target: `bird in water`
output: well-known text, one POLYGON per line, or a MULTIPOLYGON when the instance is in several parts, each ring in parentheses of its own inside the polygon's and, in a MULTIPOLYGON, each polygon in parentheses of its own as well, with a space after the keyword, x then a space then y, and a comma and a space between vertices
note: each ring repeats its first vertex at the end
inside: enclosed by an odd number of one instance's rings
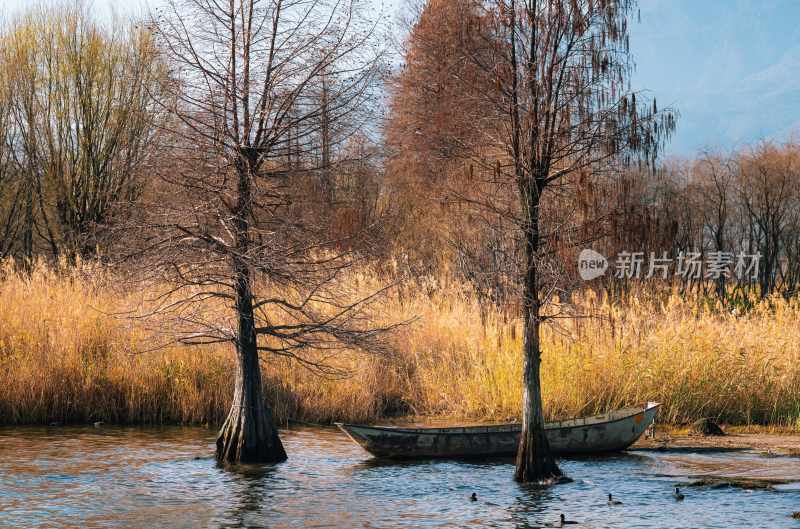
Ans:
POLYGON ((676 499, 674 500, 680 501, 684 500, 685 496, 681 493, 679 488, 675 486, 675 490, 672 496, 676 499))
POLYGON ((473 492, 470 497, 470 501, 477 501, 477 494, 473 492))
POLYGON ((612 495, 610 492, 608 495, 608 505, 622 505, 622 502, 617 500, 614 500, 612 495))
POLYGON ((795 519, 800 519, 800 511, 799 511, 792 513, 791 517, 795 519))
POLYGON ((545 523, 539 528, 562 528, 566 525, 576 524, 580 523, 576 521, 566 520, 565 515, 562 513, 558 522, 551 522, 545 523))
POLYGON ((560 525, 562 526, 572 524, 577 524, 580 522, 570 520, 566 520, 564 513, 560 514, 560 525))

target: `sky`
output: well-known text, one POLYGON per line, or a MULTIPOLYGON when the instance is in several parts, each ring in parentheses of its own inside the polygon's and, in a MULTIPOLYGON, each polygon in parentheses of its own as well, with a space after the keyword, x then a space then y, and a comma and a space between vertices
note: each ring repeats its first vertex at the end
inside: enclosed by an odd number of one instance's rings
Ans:
POLYGON ((659 107, 670 106, 679 110, 678 128, 669 149, 672 154, 691 156, 701 150, 726 150, 764 139, 783 140, 794 130, 800 132, 800 24, 800 0, 640 0, 641 22, 631 25, 631 45, 638 68, 631 82, 634 89, 645 89, 659 101, 659 107))
MULTIPOLYGON (((632 82, 632 88, 656 98, 661 108, 670 106, 680 113, 676 132, 666 154, 690 157, 704 150, 728 150, 764 139, 783 140, 794 131, 800 132, 800 23, 800 0, 640 0, 640 20, 631 23, 631 45, 637 66, 632 82)), ((148 5, 157 5, 160 0, 94 0, 93 5, 97 13, 105 16, 113 10, 122 15, 145 11, 148 5)), ((28 6, 32 0, 0 0, 0 6, 13 10, 28 6)), ((405 0, 373 0, 377 5, 382 2, 390 12, 397 11, 405 0)))

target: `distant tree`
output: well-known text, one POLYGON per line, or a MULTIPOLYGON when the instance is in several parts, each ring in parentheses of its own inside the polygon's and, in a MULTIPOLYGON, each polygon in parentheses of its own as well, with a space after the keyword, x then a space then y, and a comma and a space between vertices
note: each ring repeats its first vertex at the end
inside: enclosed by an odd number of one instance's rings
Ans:
POLYGON ((796 236, 793 229, 797 224, 797 211, 800 206, 800 194, 797 189, 800 178, 800 146, 790 142, 783 146, 766 141, 740 153, 737 160, 739 199, 745 215, 747 224, 747 234, 745 241, 748 253, 760 255, 758 278, 761 296, 766 297, 780 287, 786 278, 785 274, 789 269, 783 261, 787 255, 786 251, 795 250, 792 242, 796 236))
POLYGON ((484 285, 483 274, 478 270, 489 261, 480 249, 466 244, 461 234, 478 232, 482 229, 470 223, 466 211, 448 199, 448 188, 468 184, 462 179, 464 154, 459 151, 462 146, 471 145, 486 115, 485 109, 470 104, 472 91, 492 88, 489 78, 468 60, 465 50, 471 46, 469 40, 478 40, 477 1, 432 0, 421 5, 404 43, 404 64, 391 81, 390 111, 386 124, 386 144, 387 156, 384 192, 390 199, 394 217, 392 242, 394 251, 419 272, 435 274, 455 263, 460 273, 479 289, 484 285), (456 77, 471 82, 453 82, 456 77), (472 26, 474 35, 465 31, 472 26))
POLYGON ((93 21, 87 5, 79 2, 71 5, 33 8, 10 22, 2 31, 2 51, 0 55, 1 81, 9 98, 9 112, 2 147, 17 195, 11 207, 21 211, 5 224, 11 233, 20 234, 22 254, 29 260, 35 251, 34 239, 43 239, 53 254, 92 255, 101 241, 99 232, 110 223, 117 205, 130 203, 141 190, 141 169, 153 155, 152 147, 157 123, 155 100, 160 98, 164 71, 150 33, 120 20, 113 31, 93 21))
POLYGON ((15 238, 15 229, 19 226, 15 221, 20 201, 13 186, 14 182, 13 164, 13 152, 8 143, 11 120, 11 99, 7 84, 0 81, 0 210, 3 214, 0 218, 0 258, 7 258, 12 251, 15 238))
POLYGON ((263 398, 260 364, 272 355, 291 358, 300 366, 322 373, 335 372, 328 360, 339 349, 380 350, 380 332, 389 328, 375 325, 364 310, 373 297, 355 298, 338 279, 360 256, 329 238, 322 210, 328 202, 316 203, 315 216, 296 214, 313 198, 297 182, 316 177, 331 169, 333 142, 331 131, 345 122, 358 131, 357 113, 371 102, 382 70, 380 49, 373 46, 377 28, 363 17, 356 1, 332 3, 297 0, 230 0, 222 3, 199 0, 171 0, 153 16, 153 31, 169 62, 173 79, 170 129, 164 134, 175 157, 158 170, 162 186, 149 202, 136 230, 142 237, 134 256, 153 280, 168 286, 154 315, 168 319, 169 333, 185 344, 232 343, 238 361, 232 407, 217 439, 217 459, 222 462, 270 462, 287 458, 271 414, 263 398), (325 138, 321 157, 319 138, 325 138))
MULTIPOLYGON (((735 164, 728 158, 704 153, 694 164, 694 178, 697 183, 693 195, 696 208, 702 220, 704 244, 699 248, 719 254, 733 254, 733 244, 731 238, 733 234, 733 219, 736 207, 735 194, 735 181, 736 175, 735 164)), ((718 298, 724 300, 726 296, 727 277, 721 273, 715 280, 715 287, 718 298)))
POLYGON ((517 279, 515 258, 520 248, 519 241, 498 225, 498 217, 487 222, 466 208, 458 196, 463 189, 482 184, 473 178, 476 168, 465 163, 491 113, 485 106, 474 104, 480 93, 495 90, 492 79, 470 59, 468 50, 476 50, 487 29, 480 21, 480 2, 472 0, 432 0, 421 5, 404 45, 404 68, 396 75, 392 88, 392 102, 387 131, 387 184, 393 197, 400 223, 396 239, 397 251, 408 257, 409 265, 432 276, 447 271, 468 282, 486 309, 495 308, 506 310, 510 300, 506 293, 515 288, 517 279))

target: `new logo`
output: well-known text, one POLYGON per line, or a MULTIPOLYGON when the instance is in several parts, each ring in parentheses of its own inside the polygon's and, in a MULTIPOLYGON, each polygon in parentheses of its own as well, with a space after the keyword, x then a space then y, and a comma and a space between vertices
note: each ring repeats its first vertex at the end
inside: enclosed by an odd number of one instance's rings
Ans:
POLYGON ((609 266, 607 259, 601 254, 591 249, 585 249, 580 252, 578 259, 578 272, 582 280, 588 281, 599 277, 603 275, 609 266))

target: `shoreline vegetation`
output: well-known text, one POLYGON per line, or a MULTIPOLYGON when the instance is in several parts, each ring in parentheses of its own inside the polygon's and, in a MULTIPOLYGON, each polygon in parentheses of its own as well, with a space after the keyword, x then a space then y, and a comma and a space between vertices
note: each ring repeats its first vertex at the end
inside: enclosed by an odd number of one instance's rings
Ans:
MULTIPOLYGON (((749 426, 765 425, 784 432, 800 431, 800 302, 773 296, 738 314, 711 301, 684 300, 677 289, 631 293, 622 301, 610 301, 588 290, 572 301, 577 310, 592 317, 568 319, 543 327, 543 391, 545 415, 550 419, 591 414, 647 400, 662 402, 658 422, 679 426, 707 416, 726 424, 749 426)), ((146 353, 151 337, 132 320, 113 316, 123 304, 111 273, 86 264, 57 271, 43 264, 28 275, 6 264, 0 273, 0 425, 103 422, 122 424, 189 424, 218 426, 225 418, 233 391, 234 349, 221 345, 188 348, 176 346, 146 353)), ((521 395, 520 322, 488 308, 457 283, 441 279, 426 285, 403 285, 380 302, 380 319, 410 322, 390 336, 390 354, 379 356, 350 353, 339 356, 337 367, 350 371, 350 376, 325 378, 292 365, 291 360, 271 357, 262 362, 265 397, 281 425, 291 420, 319 423, 338 421, 371 422, 406 416, 461 419, 472 422, 519 420, 521 395)), ((367 291, 381 282, 376 274, 361 270, 347 279, 367 291)))

